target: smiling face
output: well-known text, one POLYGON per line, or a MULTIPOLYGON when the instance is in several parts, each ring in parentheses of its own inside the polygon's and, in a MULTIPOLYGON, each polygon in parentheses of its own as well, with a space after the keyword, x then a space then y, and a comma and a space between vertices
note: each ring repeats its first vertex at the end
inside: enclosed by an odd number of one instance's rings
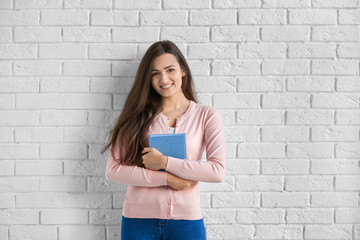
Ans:
POLYGON ((152 67, 152 85, 156 92, 157 92, 163 97, 171 97, 176 96, 179 94, 183 94, 181 86, 182 86, 182 79, 185 75, 185 72, 181 69, 179 64, 176 58, 173 54, 168 53, 164 53, 154 59, 152 67))

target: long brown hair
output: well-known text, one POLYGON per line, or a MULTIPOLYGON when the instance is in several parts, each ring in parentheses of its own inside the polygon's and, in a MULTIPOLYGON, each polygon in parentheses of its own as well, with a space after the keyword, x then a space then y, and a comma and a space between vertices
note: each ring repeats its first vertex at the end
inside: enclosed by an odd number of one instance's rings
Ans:
POLYGON ((161 111, 162 103, 162 97, 156 92, 151 83, 152 77, 151 67, 155 58, 165 53, 173 54, 176 58, 182 70, 185 70, 185 75, 182 79, 182 91, 187 99, 197 102, 197 100, 194 89, 192 77, 189 66, 179 48, 171 41, 166 40, 156 42, 149 47, 141 61, 135 77, 134 83, 124 105, 123 109, 112 130, 107 144, 100 153, 104 153, 112 145, 110 152, 115 160, 120 164, 133 165, 143 167, 141 150, 146 146, 147 142, 145 138, 146 132, 153 118, 161 111), (118 160, 115 155, 116 149, 121 149, 122 155, 118 160))

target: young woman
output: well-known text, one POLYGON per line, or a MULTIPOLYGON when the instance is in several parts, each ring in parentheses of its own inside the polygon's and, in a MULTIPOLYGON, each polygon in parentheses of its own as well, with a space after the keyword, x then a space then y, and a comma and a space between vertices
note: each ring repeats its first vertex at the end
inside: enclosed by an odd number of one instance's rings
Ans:
POLYGON ((198 187, 198 181, 211 182, 222 182, 225 174, 226 154, 225 143, 221 119, 217 111, 210 107, 197 104, 191 73, 188 65, 183 55, 177 46, 172 41, 160 41, 151 45, 144 55, 136 74, 135 81, 124 106, 123 110, 111 132, 109 141, 102 152, 111 146, 111 153, 108 159, 106 174, 106 178, 111 181, 123 183, 128 185, 126 196, 123 206, 123 212, 121 228, 121 239, 166 239, 177 240, 206 239, 206 235, 200 203, 200 193, 198 187), (186 140, 187 160, 180 159, 169 156, 165 156, 157 149, 148 147, 148 135, 153 134, 168 134, 170 133, 186 133, 186 140), (207 161, 200 161, 205 148, 207 161))

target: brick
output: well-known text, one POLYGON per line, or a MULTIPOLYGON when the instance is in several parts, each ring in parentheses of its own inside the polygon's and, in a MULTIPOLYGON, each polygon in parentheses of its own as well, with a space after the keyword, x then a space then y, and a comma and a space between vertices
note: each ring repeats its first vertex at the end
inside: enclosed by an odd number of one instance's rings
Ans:
POLYGON ((0 9, 11 9, 12 7, 12 0, 4 0, 2 1, 1 1, 0 5, 0 9))
POLYGON ((88 9, 107 9, 111 7, 111 0, 105 0, 101 1, 93 0, 85 0, 87 1, 79 0, 64 0, 64 6, 65 10, 67 8, 71 9, 75 8, 88 9))
POLYGON ((259 40, 259 27, 255 26, 213 26, 215 27, 211 27, 211 38, 212 42, 254 42, 259 40))
POLYGON ((287 110, 287 120, 286 124, 289 125, 306 125, 310 124, 321 125, 330 125, 334 123, 334 117, 335 115, 333 110, 313 109, 291 109, 287 110))
POLYGON ((257 141, 258 138, 259 140, 258 132, 258 128, 256 127, 250 127, 232 126, 228 126, 224 128, 224 132, 225 138, 227 142, 233 142, 252 141, 257 141))
POLYGON ((284 122, 284 113, 283 111, 275 110, 269 110, 263 109, 253 110, 249 109, 251 110, 240 110, 236 111, 236 119, 237 125, 257 125, 278 124, 283 124, 284 122))
POLYGON ((7 239, 9 238, 8 231, 9 233, 9 228, 6 226, 0 226, 0 234, 3 238, 7 239))
POLYGON ((281 160, 283 159, 268 159, 262 161, 262 173, 265 174, 279 174, 283 175, 288 174, 308 174, 309 172, 309 161, 302 159, 297 159, 293 160, 287 159, 281 160))
POLYGON ((316 126, 312 127, 312 133, 311 140, 314 141, 320 141, 324 142, 329 141, 333 142, 344 141, 358 141, 359 139, 359 127, 343 127, 339 126, 319 127, 316 126))
POLYGON ((46 10, 41 12, 41 25, 89 25, 89 16, 88 11, 82 10, 61 10, 63 11, 55 10, 46 10))
POLYGON ((114 61, 112 64, 112 74, 113 76, 124 77, 135 77, 137 71, 139 66, 140 61, 114 61))
POLYGON ((41 210, 41 224, 45 225, 50 224, 68 224, 66 225, 75 224, 88 224, 88 210, 66 209, 43 209, 45 210, 41 210))
POLYGON ((340 2, 336 0, 313 0, 313 7, 318 8, 316 7, 323 8, 333 8, 340 7, 338 8, 349 7, 358 7, 359 5, 359 1, 357 0, 344 0, 340 2))
POLYGON ((132 78, 128 78, 124 77, 120 78, 107 77, 109 78, 99 77, 92 77, 90 80, 90 92, 109 93, 109 92, 122 93, 126 93, 130 92, 134 79, 132 78))
POLYGON ((182 25, 187 25, 187 13, 186 11, 178 10, 169 10, 165 11, 161 10, 157 11, 151 10, 153 11, 141 11, 140 14, 140 25, 143 26, 163 26, 182 25))
POLYGON ((59 142, 63 141, 63 131, 61 128, 45 127, 23 127, 19 128, 15 128, 15 141, 18 142, 59 142))
POLYGON ((274 223, 277 224, 284 223, 285 215, 285 209, 264 209, 262 208, 254 209, 248 208, 250 209, 238 209, 237 212, 236 222, 242 224, 270 224, 274 223))
POLYGON ((337 54, 338 54, 340 58, 360 58, 360 47, 358 43, 339 43, 337 50, 337 54))
MULTIPOLYGON (((3 110, 1 115, 0 116, 0 125, 9 127, 10 126, 17 126, 15 127, 22 126, 28 126, 37 125, 39 124, 40 114, 38 111, 26 111, 20 110, 16 109, 18 110, 3 110)), ((24 150, 23 148, 22 151, 24 150)))
POLYGON ((39 58, 46 59, 86 59, 87 57, 87 46, 83 44, 75 44, 77 45, 69 44, 39 44, 39 58))
POLYGON ((287 90, 290 92, 334 92, 335 81, 335 77, 331 76, 290 76, 286 78, 287 82, 287 90))
POLYGON ((63 143, 62 143, 52 143, 48 144, 45 144, 41 145, 40 152, 41 159, 42 158, 46 158, 67 159, 86 159, 87 155, 86 144, 63 143))
POLYGON ((39 222, 39 212, 38 210, 18 209, 2 209, 4 210, 0 210, 0 224, 3 225, 12 225, 31 224, 38 224, 39 222))
POLYGON ((354 143, 337 143, 335 146, 335 154, 337 158, 359 158, 360 156, 360 152, 358 148, 358 143, 356 142, 354 143))
POLYGON ((9 61, 0 61, 0 76, 10 76, 12 71, 12 69, 11 62, 9 61))
POLYGON ((30 144, 19 143, 15 144, 0 144, 0 151, 2 154, 0 155, 0 159, 13 159, 13 160, 18 158, 27 159, 38 158, 39 156, 38 148, 39 148, 37 144, 30 144))
MULTIPOLYGON (((190 69, 191 67, 192 75, 195 76, 209 76, 210 74, 210 60, 190 60, 186 62, 188 62, 190 69)), ((219 75, 221 75, 220 73, 219 75)))
POLYGON ((230 125, 235 125, 235 112, 230 110, 231 111, 225 110, 220 110, 218 111, 221 117, 223 125, 225 126, 230 125))
POLYGON ((309 205, 309 195, 308 193, 286 192, 264 192, 266 193, 262 193, 262 206, 265 207, 269 207, 273 208, 280 207, 278 208, 299 207, 308 207, 309 205))
POLYGON ((337 13, 336 9, 298 9, 294 10, 289 10, 289 23, 292 24, 303 24, 310 25, 314 24, 318 25, 322 24, 326 25, 335 24, 337 23, 337 13))
POLYGON ((358 108, 359 104, 359 94, 351 93, 319 93, 317 94, 313 94, 312 99, 312 108, 329 108, 333 109, 340 108, 358 108))
POLYGON ((257 94, 245 94, 225 93, 219 93, 214 96, 214 104, 215 108, 222 109, 232 109, 237 108, 235 109, 244 108, 255 108, 259 106, 260 102, 260 100, 257 94))
POLYGON ((281 158, 285 156, 285 144, 277 143, 240 143, 239 145, 238 143, 237 154, 237 158, 250 158, 248 157, 257 158, 281 158))
POLYGON ((81 92, 89 92, 89 79, 85 77, 42 77, 40 83, 40 92, 45 93, 52 93, 81 92))
POLYGON ((260 205, 260 195, 257 193, 241 193, 231 192, 229 193, 216 193, 212 194, 211 204, 213 208, 230 208, 259 207, 260 205))
POLYGON ((114 109, 117 110, 122 110, 128 95, 126 94, 118 94, 120 95, 115 95, 114 98, 114 109))
POLYGON ((262 73, 266 75, 297 75, 301 74, 305 75, 309 74, 310 70, 310 64, 309 60, 301 59, 289 59, 285 60, 275 59, 264 59, 262 65, 262 73))
POLYGON ((322 223, 324 224, 328 223, 329 224, 333 223, 334 216, 333 215, 333 210, 331 209, 314 208, 312 209, 301 209, 289 208, 291 209, 287 209, 286 223, 291 224, 309 224, 313 223, 314 224, 322 223))
POLYGON ((211 8, 211 2, 207 0, 203 0, 195 1, 196 2, 189 0, 176 0, 178 1, 170 0, 163 0, 163 8, 166 9, 206 9, 211 8))
POLYGON ((224 0, 219 0, 214 2, 214 8, 247 8, 260 7, 261 5, 261 1, 259 0, 248 1, 246 0, 224 0))
POLYGON ((107 61, 95 60, 81 61, 77 61, 73 60, 75 61, 67 61, 63 63, 63 69, 64 75, 71 76, 109 76, 111 73, 111 62, 107 61))
POLYGON ((2 160, 0 163, 1 168, 0 169, 0 175, 3 176, 9 176, 14 175, 14 165, 15 165, 13 161, 9 160, 2 160))
POLYGON ((243 77, 238 77, 237 91, 240 92, 272 92, 285 91, 285 77, 281 76, 260 76, 262 77, 254 76, 245 76, 243 77))
POLYGON ((86 111, 76 110, 43 110, 45 111, 41 111, 41 125, 60 125, 64 126, 73 125, 71 126, 78 125, 86 125, 87 123, 87 113, 86 111))
POLYGON ((63 170, 62 169, 62 163, 63 162, 54 160, 55 161, 49 160, 20 160, 16 161, 16 166, 15 175, 20 176, 35 176, 54 175, 62 175, 63 170))
POLYGON ((355 174, 359 173, 358 166, 359 163, 357 159, 312 159, 311 162, 312 162, 311 167, 311 173, 316 174, 355 174))
MULTIPOLYGON (((88 191, 91 192, 115 192, 126 195, 125 194, 128 185, 117 182, 108 181, 104 175, 106 171, 105 167, 106 167, 104 163, 103 162, 101 167, 99 163, 98 166, 101 170, 101 174, 98 175, 101 177, 94 177, 88 178, 88 191)), ((86 166, 85 166, 85 168, 90 168, 86 166)), ((69 166, 70 163, 66 164, 69 166)), ((95 164, 91 165, 94 166, 94 165, 95 164)), ((86 175, 88 174, 83 174, 86 175)))
POLYGON ((85 109, 83 108, 90 109, 111 109, 111 96, 107 94, 79 94, 73 93, 75 94, 68 94, 64 95, 64 106, 65 108, 74 109, 85 109))
POLYGON ((357 191, 359 191, 360 187, 360 176, 356 175, 351 176, 342 176, 340 175, 336 177, 335 184, 335 189, 338 190, 357 191))
POLYGON ((12 40, 12 28, 8 27, 0 27, 0 43, 4 43, 11 42, 12 40))
POLYGON ((271 176, 255 175, 252 175, 248 176, 237 176, 236 179, 236 190, 239 191, 256 191, 254 192, 261 191, 281 191, 283 188, 283 177, 277 176, 271 176))
POLYGON ((360 112, 358 109, 346 110, 340 110, 340 109, 336 111, 336 118, 335 120, 337 124, 344 125, 359 125, 360 123, 360 112))
POLYGON ((311 205, 315 207, 325 207, 329 208, 338 207, 356 207, 357 205, 358 198, 358 194, 354 192, 318 192, 320 193, 313 192, 315 193, 311 193, 311 205))
POLYGON ((79 26, 81 27, 64 27, 62 28, 63 34, 63 41, 66 42, 82 42, 80 43, 89 42, 110 42, 111 37, 110 36, 110 28, 106 27, 85 27, 79 26))
POLYGON ((235 223, 235 216, 236 214, 235 209, 204 209, 202 210, 204 217, 204 221, 208 224, 213 224, 220 223, 224 224, 235 223))
POLYGON ((289 58, 335 58, 336 56, 336 45, 333 43, 290 43, 289 46, 289 58))
POLYGON ((57 240, 57 227, 55 226, 43 226, 39 225, 37 226, 11 226, 9 231, 11 236, 11 239, 18 239, 37 240, 57 240))
POLYGON ((84 161, 68 161, 64 163, 64 174, 67 175, 92 176, 103 176, 105 171, 106 166, 107 165, 102 162, 84 161))
POLYGON ((357 60, 319 60, 315 59, 313 60, 312 61, 312 73, 316 75, 320 74, 345 75, 358 75, 359 73, 359 61, 357 60))
POLYGON ((62 8, 62 5, 60 1, 54 0, 48 0, 40 1, 40 2, 36 0, 14 0, 14 8, 17 9, 39 9, 58 8, 62 8))
POLYGON ((306 26, 265 26, 261 28, 262 36, 262 41, 281 42, 291 42, 304 41, 308 41, 310 37, 310 28, 306 26))
POLYGON ((4 44, 0 45, 0 59, 33 59, 37 58, 36 47, 36 45, 30 44, 4 44))
POLYGON ((15 100, 13 95, 9 94, 3 94, 0 96, 0 100, 1 104, 0 109, 14 109, 15 104, 15 100))
POLYGON ((329 191, 333 190, 333 177, 329 176, 315 176, 308 175, 304 176, 289 176, 285 177, 285 190, 288 191, 329 191))
POLYGON ((14 75, 19 76, 40 76, 57 75, 61 75, 61 61, 53 60, 27 60, 22 61, 18 60, 19 61, 14 61, 13 68, 14 66, 14 75))
POLYGON ((342 24, 360 24, 360 10, 358 9, 339 9, 339 23, 342 24))
POLYGON ((235 183, 234 178, 233 176, 225 176, 224 182, 220 183, 214 184, 207 182, 199 182, 199 188, 201 192, 230 192, 234 191, 235 187, 235 183))
POLYGON ((263 0, 263 8, 310 8, 311 6, 311 0, 263 0))
POLYGON ((89 142, 103 142, 106 138, 107 133, 105 130, 98 127, 68 127, 64 129, 64 141, 67 142, 79 142, 79 143, 88 141, 89 142))
POLYGON ((355 208, 339 208, 335 210, 335 222, 338 223, 351 223, 349 224, 359 223, 360 221, 360 211, 358 207, 353 207, 355 208))
POLYGON ((110 209, 106 209, 102 210, 90 210, 90 224, 93 225, 104 225, 102 224, 111 225, 119 225, 121 224, 121 220, 122 210, 110 209))
POLYGON ((31 10, 20 11, 16 11, 0 10, 0 26, 26 26, 39 25, 40 16, 39 15, 39 11, 31 10))
POLYGON ((214 77, 206 78, 204 77, 194 78, 194 82, 195 88, 197 93, 204 92, 236 92, 236 83, 235 78, 227 77, 214 77))
POLYGON ((61 28, 59 27, 46 27, 42 26, 40 27, 15 27, 14 30, 14 41, 17 42, 31 42, 35 43, 48 42, 60 42, 61 40, 61 28))
POLYGON ((287 239, 285 238, 292 239, 302 239, 303 233, 303 226, 289 225, 282 224, 280 225, 260 225, 256 226, 256 238, 259 239, 287 239))
POLYGON ((236 25, 236 22, 237 14, 235 10, 220 10, 222 11, 216 10, 190 10, 189 15, 189 19, 190 25, 212 25, 210 26, 217 25, 236 25))
POLYGON ((333 41, 340 41, 338 42, 345 41, 358 41, 359 31, 358 27, 352 26, 313 26, 312 29, 312 33, 311 40, 314 41, 326 41, 324 42, 333 41))
MULTIPOLYGON (((15 208, 15 193, 0 193, 0 209, 6 209, 15 208)), ((1 229, 0 232, 1 234, 1 229)))
POLYGON ((38 178, 32 177, 3 177, 1 178, 0 179, 0 192, 16 192, 37 191, 39 186, 39 182, 38 178))
POLYGON ((119 27, 121 28, 114 28, 112 33, 113 35, 113 41, 116 42, 141 42, 143 38, 148 40, 146 41, 152 42, 159 41, 159 38, 160 32, 158 27, 144 27, 134 28, 126 27, 128 28, 123 28, 119 27))
POLYGON ((108 25, 115 26, 135 26, 139 25, 138 22, 138 11, 130 11, 132 10, 125 11, 121 11, 109 9, 110 10, 95 10, 91 11, 90 19, 90 25, 101 26, 110 26, 108 25))
POLYGON ((107 193, 86 193, 82 192, 78 193, 71 193, 61 192, 57 193, 51 192, 47 193, 41 192, 34 192, 30 193, 18 193, 16 196, 16 204, 17 208, 57 208, 61 209, 68 208, 70 209, 75 208, 74 210, 81 208, 89 208, 93 209, 100 208, 100 209, 107 208, 111 208, 111 204, 112 196, 107 193))
POLYGON ((231 76, 238 75, 260 75, 260 61, 258 60, 214 60, 211 65, 212 65, 212 75, 233 75, 231 76))
POLYGON ((253 235, 254 237, 255 231, 255 227, 253 226, 245 225, 241 225, 234 223, 236 224, 226 225, 221 224, 217 225, 208 225, 206 226, 207 234, 207 238, 212 239, 251 239, 253 235))
POLYGON ((264 94, 262 100, 262 107, 265 108, 309 108, 310 106, 310 95, 306 93, 267 93, 269 94, 264 94))
POLYGON ((330 240, 345 239, 349 239, 352 235, 352 225, 336 224, 322 225, 318 225, 314 224, 316 225, 306 225, 305 228, 305 235, 304 233, 305 238, 309 239, 330 240))
POLYGON ((268 58, 286 58, 286 53, 287 47, 285 44, 279 43, 248 43, 244 42, 246 43, 240 43, 238 46, 239 51, 238 52, 238 58, 251 58, 249 59, 257 58, 261 59, 268 58))
POLYGON ((50 177, 41 177, 39 180, 40 184, 39 185, 39 190, 43 192, 49 191, 50 192, 58 191, 61 192, 85 192, 86 190, 86 179, 82 177, 60 176, 54 176, 50 177))
MULTIPOLYGON (((13 142, 14 142, 13 129, 9 127, 0 127, 0 133, 1 131, 0 139, 0 143, 13 142)), ((7 169, 6 171, 8 171, 7 169)))
POLYGON ((109 45, 90 45, 89 48, 89 59, 134 59, 136 55, 136 45, 124 44, 113 44, 109 45))
POLYGON ((59 109, 63 108, 63 98, 61 94, 53 93, 48 93, 36 94, 28 93, 30 94, 25 94, 17 95, 16 98, 16 108, 23 109, 49 109, 47 108, 59 109))
POLYGON ((287 146, 287 157, 292 158, 333 158, 334 156, 333 143, 318 143, 310 142, 308 143, 288 143, 287 146))
POLYGON ((210 38, 209 33, 209 29, 205 27, 191 27, 187 26, 183 27, 168 27, 164 26, 166 27, 162 27, 160 35, 161 35, 160 39, 168 39, 175 42, 183 42, 187 43, 196 42, 196 43, 201 42, 209 42, 210 38))
POLYGON ((144 9, 148 10, 153 9, 161 9, 161 0, 154 0, 143 2, 145 1, 137 0, 114 0, 114 8, 117 9, 144 9))
POLYGON ((270 9, 272 10, 266 9, 244 9, 238 11, 239 18, 238 19, 238 23, 241 25, 246 24, 264 25, 281 25, 286 24, 286 10, 278 9, 270 9))
POLYGON ((232 44, 222 44, 214 43, 206 44, 202 43, 204 44, 192 44, 188 46, 188 57, 191 59, 234 59, 236 56, 236 45, 232 44))
POLYGON ((88 124, 91 126, 101 126, 106 127, 114 123, 120 114, 122 112, 110 110, 109 111, 95 110, 90 110, 88 116, 88 124))

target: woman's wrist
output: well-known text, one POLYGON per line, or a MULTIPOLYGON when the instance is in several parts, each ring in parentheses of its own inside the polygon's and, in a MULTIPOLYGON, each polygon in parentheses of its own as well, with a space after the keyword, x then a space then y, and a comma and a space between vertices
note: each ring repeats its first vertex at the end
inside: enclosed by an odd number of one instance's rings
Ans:
POLYGON ((163 165, 163 169, 166 169, 168 160, 168 156, 164 156, 163 154, 162 159, 163 165))

